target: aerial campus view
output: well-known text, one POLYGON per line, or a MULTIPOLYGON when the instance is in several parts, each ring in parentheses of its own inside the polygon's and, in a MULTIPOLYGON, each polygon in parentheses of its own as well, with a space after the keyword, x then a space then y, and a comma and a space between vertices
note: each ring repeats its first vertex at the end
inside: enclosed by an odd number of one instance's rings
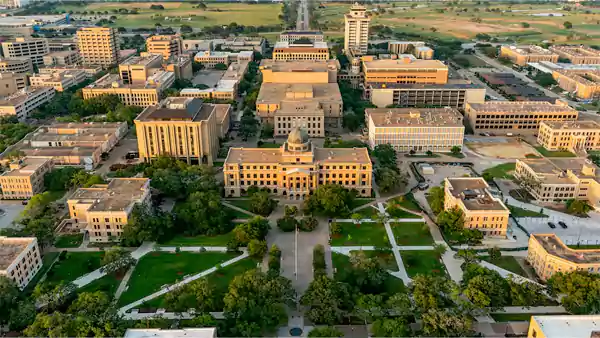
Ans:
POLYGON ((600 334, 600 6, 599 2, 499 1, 202 1, 134 2, 2 0, 0 10, 0 335, 39 337, 472 337, 591 338, 600 334))

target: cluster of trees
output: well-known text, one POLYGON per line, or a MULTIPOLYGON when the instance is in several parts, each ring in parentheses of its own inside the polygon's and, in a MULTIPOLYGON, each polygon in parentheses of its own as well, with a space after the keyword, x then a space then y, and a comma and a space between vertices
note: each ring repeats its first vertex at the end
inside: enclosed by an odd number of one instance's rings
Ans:
POLYGON ((580 216, 586 216, 588 212, 592 210, 592 207, 584 200, 582 200, 568 199, 565 204, 567 209, 567 213, 580 216))
POLYGON ((247 191, 249 197, 250 203, 250 212, 263 216, 267 216, 278 206, 278 201, 273 199, 269 193, 269 189, 265 188, 260 189, 255 186, 251 186, 247 191))
POLYGON ((534 81, 539 85, 546 88, 557 84, 556 80, 552 77, 552 74, 540 72, 538 72, 533 78, 534 81))
POLYGON ((374 108, 375 106, 368 101, 362 100, 362 92, 360 89, 352 88, 350 84, 344 81, 339 83, 340 92, 342 96, 343 104, 346 109, 343 115, 342 123, 344 127, 352 131, 359 129, 363 125, 365 118, 365 108, 374 108))
POLYGON ((279 16, 280 21, 284 22, 284 28, 289 29, 293 29, 296 27, 298 12, 298 4, 295 2, 284 2, 281 9, 279 16))
POLYGON ((444 203, 445 193, 443 187, 434 187, 430 189, 427 199, 431 209, 437 216, 437 224, 451 242, 460 243, 479 244, 483 238, 483 236, 481 232, 475 229, 468 229, 464 228, 464 214, 461 209, 456 208, 449 210, 444 210, 444 203))
POLYGON ((397 165, 397 157, 396 152, 391 144, 380 144, 375 147, 371 153, 371 155, 375 158, 376 162, 374 173, 376 182, 380 190, 385 193, 396 191, 402 188, 408 182, 408 178, 401 172, 397 165))
POLYGON ((284 217, 277 220, 277 225, 282 231, 287 232, 291 232, 297 229, 301 231, 310 232, 318 227, 318 221, 315 217, 311 216, 307 216, 301 219, 302 220, 297 220, 296 217, 298 214, 298 208, 295 206, 285 206, 285 212, 284 217))
POLYGON ((587 271, 574 271, 570 272, 560 272, 552 276, 547 283, 549 293, 554 296, 562 295, 563 296, 560 300, 561 305, 569 312, 575 314, 600 314, 600 275, 590 273, 587 271))
POLYGON ((0 120, 0 134, 3 137, 0 137, 0 152, 3 152, 5 149, 21 140, 25 135, 34 130, 34 128, 27 124, 19 122, 16 117, 2 117, 0 120))
POLYGON ((86 188, 96 184, 101 184, 105 183, 104 179, 99 175, 91 174, 81 168, 69 167, 64 167, 62 168, 57 168, 45 174, 44 179, 44 184, 47 191, 58 191, 69 190, 73 188, 82 187, 86 188))
MULTIPOLYGON (((280 24, 266 25, 254 26, 250 26, 240 25, 234 22, 233 22, 228 25, 219 25, 207 26, 202 28, 202 33, 207 36, 215 36, 228 37, 231 35, 254 35, 261 32, 277 32, 281 31, 282 27, 280 24)), ((187 29, 181 33, 189 33, 193 31, 187 29)))
POLYGON ((246 246, 250 255, 260 260, 266 254, 267 250, 266 237, 270 228, 268 220, 259 216, 256 216, 245 223, 237 225, 233 230, 233 238, 227 245, 229 249, 236 249, 241 246, 246 246))
POLYGON ((318 187, 305 201, 303 207, 304 213, 312 215, 317 214, 322 214, 331 217, 337 217, 348 216, 351 212, 354 200, 357 194, 355 190, 350 190, 340 185, 334 184, 325 184, 318 187))

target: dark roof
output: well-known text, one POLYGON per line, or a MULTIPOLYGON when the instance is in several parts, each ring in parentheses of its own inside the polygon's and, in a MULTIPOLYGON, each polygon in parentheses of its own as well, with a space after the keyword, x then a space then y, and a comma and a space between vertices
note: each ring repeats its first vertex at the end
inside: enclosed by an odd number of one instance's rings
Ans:
POLYGON ((150 112, 146 117, 146 119, 155 120, 185 120, 196 121, 208 119, 215 106, 205 104, 200 100, 191 100, 185 108, 178 109, 174 109, 166 107, 160 108, 150 112))

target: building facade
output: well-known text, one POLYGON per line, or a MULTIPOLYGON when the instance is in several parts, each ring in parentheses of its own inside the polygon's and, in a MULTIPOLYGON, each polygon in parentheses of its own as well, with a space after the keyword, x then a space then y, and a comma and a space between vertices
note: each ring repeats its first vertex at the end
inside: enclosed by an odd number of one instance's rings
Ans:
POLYGON ((3 56, 9 58, 27 57, 31 58, 33 64, 40 65, 44 64, 43 57, 50 53, 47 39, 43 38, 24 38, 20 37, 15 39, 14 41, 8 41, 2 42, 2 48, 3 56))
POLYGON ((502 45, 500 51, 499 57, 509 58, 514 64, 521 66, 525 66, 531 62, 537 62, 546 61, 555 63, 558 62, 559 55, 551 51, 538 46, 533 45, 523 46, 514 46, 502 45))
POLYGON ((251 187, 267 188, 271 193, 293 200, 303 200, 322 184, 338 184, 350 189, 355 189, 360 196, 371 196, 372 182, 372 165, 367 148, 318 148, 313 146, 306 133, 297 127, 289 135, 287 141, 278 149, 250 148, 230 148, 229 152, 224 164, 224 187, 226 196, 239 197, 251 187))
POLYGON ((89 235, 90 242, 113 242, 118 241, 133 209, 136 204, 146 204, 150 199, 150 178, 114 178, 107 184, 97 184, 87 188, 79 188, 67 201, 71 221, 79 226, 84 227, 89 235))
POLYGON ((56 91, 61 92, 70 88, 78 85, 87 80, 88 78, 87 74, 82 70, 78 70, 66 70, 61 72, 49 73, 38 74, 35 76, 30 77, 31 86, 35 88, 38 87, 53 87, 56 91))
POLYGON ((527 338, 564 338, 566 332, 570 338, 597 338, 600 327, 600 315, 534 315, 530 317, 530 322, 527 334, 527 338))
POLYGON ((410 54, 414 56, 419 59, 430 60, 434 58, 434 50, 427 46, 421 41, 390 41, 388 44, 388 51, 393 54, 399 55, 404 54, 410 54))
POLYGON ((6 58, 0 59, 0 72, 12 72, 19 73, 34 74, 33 64, 31 58, 27 57, 18 57, 16 58, 6 58))
POLYGON ((22 290, 26 287, 36 274, 42 268, 42 260, 36 237, 0 237, 0 274, 14 281, 18 288, 22 290))
POLYGON ((578 46, 553 46, 549 47, 550 51, 554 52, 562 58, 566 58, 573 64, 600 64, 600 51, 584 45, 580 45, 578 46))
POLYGON ((465 116, 469 121, 471 126, 476 133, 486 131, 497 133, 506 133, 519 134, 534 133, 538 131, 540 122, 545 121, 576 121, 579 113, 565 102, 557 100, 555 104, 543 101, 490 101, 482 103, 467 103, 465 106, 465 116))
POLYGON ((591 120, 584 120, 580 121, 560 122, 541 121, 537 139, 539 144, 549 151, 568 150, 577 153, 590 150, 600 150, 600 124, 591 120))
POLYGON ((146 161, 162 155, 172 156, 192 164, 212 164, 217 157, 220 133, 217 121, 217 109, 229 109, 231 105, 224 105, 203 103, 200 99, 181 97, 170 97, 157 104, 146 108, 135 120, 136 129, 140 159, 146 161))
POLYGON ((52 52, 43 57, 43 62, 45 66, 70 66, 77 65, 81 64, 81 57, 78 52, 79 51, 73 50, 68 50, 64 51, 52 52))
POLYGON ((319 31, 283 31, 279 37, 279 41, 292 43, 298 40, 308 41, 315 42, 323 42, 325 41, 323 32, 319 31))
POLYGON ((158 54, 162 55, 163 59, 166 60, 170 58, 179 56, 183 53, 182 42, 181 37, 177 35, 155 35, 151 36, 146 40, 147 52, 153 54, 158 54))
POLYGON ((29 199, 36 194, 41 193, 44 189, 44 175, 53 169, 53 162, 51 158, 29 159, 25 159, 13 162, 9 164, 9 170, 0 175, 0 187, 2 190, 2 199, 29 199))
POLYGON ((208 68, 213 68, 219 64, 223 64, 229 66, 230 63, 238 61, 253 61, 253 51, 242 51, 235 53, 231 52, 217 51, 202 51, 197 53, 194 57, 194 61, 200 63, 208 68))
POLYGON ((463 118, 459 111, 453 108, 367 108, 365 112, 369 146, 373 148, 380 144, 390 144, 396 151, 407 152, 412 150, 419 153, 430 151, 435 152, 450 152, 455 145, 462 149, 464 134, 463 118))
POLYGON ((349 13, 345 14, 344 49, 347 53, 350 52, 354 55, 362 55, 367 53, 369 36, 369 27, 371 18, 367 15, 365 6, 355 3, 351 8, 349 13))
POLYGON ((0 100, 0 116, 16 116, 19 121, 25 121, 33 110, 42 105, 50 101, 55 96, 55 90, 50 87, 46 87, 36 88, 26 87, 0 100))
POLYGON ((177 56, 169 58, 164 65, 165 70, 174 74, 176 79, 184 79, 191 80, 193 77, 192 59, 188 56, 180 55, 182 56, 177 56))
POLYGON ((249 61, 236 61, 238 62, 231 63, 221 78, 214 87, 205 89, 189 88, 182 89, 180 92, 180 96, 185 97, 191 97, 215 100, 218 102, 228 102, 236 100, 240 94, 238 90, 240 81, 243 80, 244 76, 247 72, 249 67, 249 61))
POLYGON ((440 85, 402 84, 392 84, 380 83, 370 85, 365 89, 364 94, 367 99, 377 107, 382 108, 392 105, 400 107, 421 107, 425 106, 444 107, 450 107, 458 109, 464 109, 467 103, 485 103, 485 88, 471 84, 457 84, 451 83, 440 85))
POLYGON ((600 98, 600 70, 573 70, 557 69, 552 72, 553 78, 557 81, 558 85, 564 90, 572 93, 577 97, 581 99, 593 99, 600 98))
POLYGON ((570 248, 561 241, 559 237, 554 234, 532 234, 529 238, 527 260, 534 269, 536 273, 542 280, 546 281, 555 274, 561 272, 566 273, 577 270, 586 271, 592 273, 600 273, 600 249, 583 250, 570 248))
POLYGON ((299 43, 281 42, 277 42, 274 47, 273 52, 273 60, 278 61, 290 61, 313 60, 327 60, 330 58, 329 49, 326 42, 299 43))
POLYGON ((9 72, 0 72, 0 96, 8 96, 26 87, 28 83, 28 78, 26 74, 9 72))
POLYGON ((448 67, 440 61, 436 60, 420 60, 410 56, 403 56, 397 59, 384 59, 363 61, 363 69, 365 77, 365 87, 375 84, 446 84, 448 79, 448 67))
POLYGON ((86 27, 78 29, 77 33, 77 43, 79 52, 82 58, 83 63, 87 65, 96 65, 104 67, 108 67, 117 64, 119 60, 119 47, 118 36, 116 28, 104 27, 86 27))
POLYGON ((501 200, 492 196, 489 191, 489 186, 483 178, 479 177, 463 177, 455 178, 446 178, 444 181, 445 198, 444 203, 444 209, 449 210, 456 208, 460 209, 464 215, 464 227, 470 229, 475 229, 481 231, 484 236, 491 236, 506 237, 510 211, 501 200))

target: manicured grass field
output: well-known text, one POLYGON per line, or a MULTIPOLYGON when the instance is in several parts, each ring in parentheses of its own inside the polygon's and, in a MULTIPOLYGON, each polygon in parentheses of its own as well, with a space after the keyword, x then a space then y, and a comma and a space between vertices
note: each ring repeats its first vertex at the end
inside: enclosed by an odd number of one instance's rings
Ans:
POLYGON ((467 61, 471 65, 468 67, 481 68, 490 68, 491 66, 481 59, 474 55, 464 54, 459 54, 454 57, 455 61, 457 59, 463 59, 467 61))
POLYGON ((493 178, 508 178, 508 179, 512 178, 512 175, 508 173, 510 172, 514 172, 516 165, 515 163, 505 163, 484 170, 483 174, 487 173, 491 174, 493 178))
POLYGON ((223 206, 226 212, 229 213, 234 216, 235 219, 249 219, 253 217, 253 216, 248 214, 231 208, 227 206, 223 206))
POLYGON ((364 219, 374 219, 375 217, 379 212, 380 211, 376 208, 372 206, 369 206, 362 208, 353 212, 353 213, 357 213, 361 215, 363 218, 364 219))
POLYGON ((390 217, 399 219, 404 218, 422 218, 422 216, 411 213, 401 209, 396 209, 392 208, 390 209, 386 209, 386 211, 390 216, 390 217))
POLYGON ((483 256, 480 258, 501 268, 522 276, 528 276, 523 269, 519 264, 514 257, 510 256, 502 256, 496 260, 492 260, 487 256, 483 256))
POLYGON ((407 209, 414 211, 419 212, 422 210, 416 202, 412 193, 407 193, 407 194, 403 196, 397 197, 389 201, 388 202, 388 203, 392 201, 407 209))
POLYGON ((572 157, 576 157, 576 155, 568 151, 549 151, 544 148, 545 147, 539 146, 534 148, 545 157, 572 157))
POLYGON ((71 234, 59 236, 56 240, 54 244, 55 248, 74 248, 78 247, 82 244, 83 240, 83 234, 79 233, 80 234, 71 234))
POLYGON ((117 278, 114 274, 108 274, 99 279, 98 279, 83 287, 77 290, 77 293, 102 291, 112 298, 115 294, 121 282, 121 278, 117 278))
POLYGON ((224 201, 239 208, 246 210, 250 212, 250 200, 248 199, 228 199, 224 201))
MULTIPOLYGON (((332 261, 334 268, 334 278, 337 280, 342 280, 346 279, 347 273, 351 271, 350 257, 339 253, 332 252, 332 261)), ((401 279, 394 277, 390 273, 385 281, 386 288, 386 292, 389 294, 400 292, 405 290, 405 286, 401 279)))
POLYGON ((42 266, 27 286, 24 291, 27 294, 29 294, 37 284, 38 282, 50 267, 50 266, 58 256, 61 253, 57 252, 48 252, 42 256, 42 266))
POLYGON ((201 272, 233 258, 238 254, 212 252, 194 253, 184 252, 176 253, 152 252, 142 257, 139 261, 128 284, 128 289, 121 296, 119 300, 119 305, 125 305, 140 299, 157 291, 164 285, 171 284, 187 275, 201 272))
POLYGON ((585 244, 579 245, 579 246, 575 244, 576 245, 568 245, 569 248, 576 249, 586 250, 591 249, 600 249, 600 244, 596 245, 583 245, 585 244))
POLYGON ((104 252, 67 252, 64 260, 56 262, 56 263, 49 272, 45 281, 56 283, 63 281, 66 282, 70 282, 80 277, 101 267, 101 262, 104 252))
POLYGON ((433 245, 434 242, 428 227, 425 223, 421 222, 414 222, 406 223, 392 223, 390 224, 396 240, 396 243, 401 246, 410 246, 429 245, 433 245))
POLYGON ((366 198, 362 198, 360 199, 355 199, 353 203, 353 207, 354 209, 364 205, 367 204, 371 203, 375 200, 374 199, 366 198))
POLYGON ((199 235, 201 236, 188 237, 180 235, 176 236, 172 239, 160 245, 163 246, 222 246, 226 246, 229 240, 233 238, 233 234, 231 232, 226 234, 213 236, 209 236, 199 235))
POLYGON ((541 213, 533 211, 510 205, 506 205, 509 209, 511 214, 515 217, 538 217, 542 218, 547 217, 549 216, 542 213, 541 213))
POLYGON ((438 276, 445 276, 446 273, 444 265, 436 255, 434 251, 401 251, 402 260, 409 276, 413 277, 418 274, 422 274, 438 276))
POLYGON ((385 227, 374 222, 365 222, 358 224, 342 222, 338 222, 342 229, 340 234, 331 235, 331 246, 376 246, 389 247, 390 245, 386 234, 385 227))

